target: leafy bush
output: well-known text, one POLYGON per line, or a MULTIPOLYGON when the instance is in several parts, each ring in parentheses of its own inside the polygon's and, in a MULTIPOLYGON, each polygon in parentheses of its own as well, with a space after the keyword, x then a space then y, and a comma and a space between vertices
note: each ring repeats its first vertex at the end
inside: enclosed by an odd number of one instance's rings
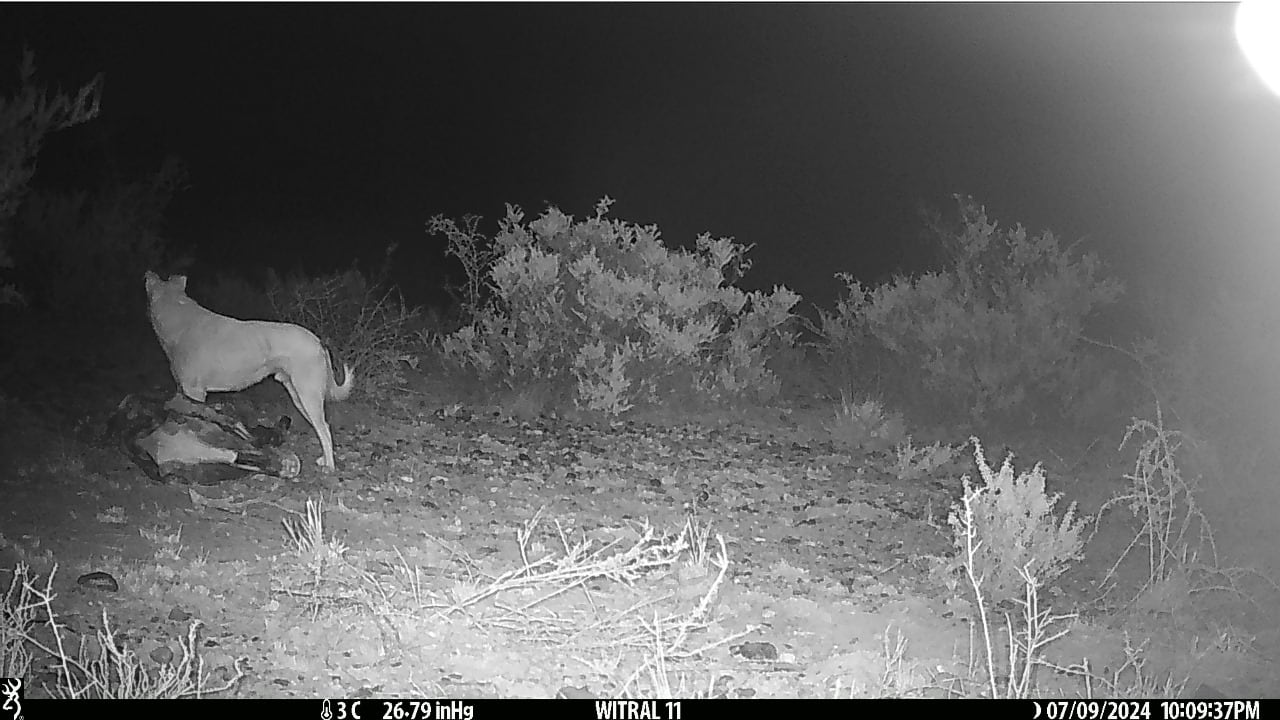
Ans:
POLYGON ((823 364, 822 373, 831 387, 851 389, 860 393, 879 394, 885 389, 880 381, 880 365, 889 354, 871 332, 867 322, 864 309, 868 301, 867 291, 849 273, 837 273, 836 277, 845 282, 848 293, 837 299, 835 308, 831 313, 818 306, 818 324, 813 328, 815 337, 811 342, 823 364))
POLYGON ((167 261, 168 243, 160 232, 165 208, 186 179, 185 169, 177 159, 171 156, 157 172, 142 181, 100 188, 91 193, 83 190, 68 192, 32 192, 17 217, 13 248, 18 265, 24 269, 24 290, 34 306, 61 314, 99 316, 134 312, 138 309, 119 302, 117 298, 142 298, 137 291, 139 277, 146 270, 161 266, 167 261))
POLYGON ((783 287, 768 293, 742 291, 732 285, 748 267, 745 247, 725 238, 698 237, 694 250, 665 248, 655 226, 642 227, 605 217, 612 200, 605 198, 597 205, 595 216, 578 222, 553 207, 527 225, 520 209, 510 206, 492 243, 476 233, 474 219, 463 227, 437 216, 427 230, 448 235, 451 253, 461 258, 468 273, 482 273, 469 281, 468 301, 473 303, 473 322, 443 340, 444 355, 457 364, 510 387, 550 382, 572 393, 578 407, 613 414, 677 393, 723 398, 766 397, 777 392, 777 380, 764 364, 771 348, 793 343, 787 325, 798 296, 783 287))
POLYGON ((1043 585, 1048 585, 1082 557, 1084 521, 1075 518, 1075 503, 1071 503, 1060 522, 1053 513, 1061 494, 1046 495, 1044 470, 1038 463, 1030 473, 1023 472, 1015 476, 1011 456, 1006 457, 998 472, 988 466, 979 439, 972 438, 976 461, 983 483, 973 487, 967 474, 962 480, 964 488, 964 509, 953 508, 948 520, 959 557, 963 558, 987 598, 996 603, 1023 597, 1026 573, 1043 585))
POLYGON ((483 311, 486 301, 490 299, 488 273, 497 258, 497 251, 493 244, 479 232, 479 224, 482 218, 475 215, 465 215, 460 223, 442 216, 434 216, 427 222, 427 233, 444 235, 447 243, 447 254, 453 256, 462 264, 465 276, 463 283, 446 287, 448 293, 462 315, 465 325, 475 321, 483 311))
POLYGON ((273 272, 268 272, 267 295, 276 319, 301 325, 313 331, 346 362, 359 369, 360 382, 378 386, 404 383, 403 364, 416 365, 416 356, 412 354, 415 344, 412 330, 418 314, 416 309, 408 307, 401 296, 381 282, 371 282, 355 268, 343 272, 312 278, 298 275, 283 279, 273 272))
MULTIPOLYGON (((100 110, 101 76, 81 87, 74 98, 62 93, 52 95, 34 85, 34 57, 30 51, 25 51, 19 71, 20 90, 12 97, 0 97, 0 270, 12 270, 16 264, 10 253, 9 223, 22 205, 30 181, 35 171, 35 160, 44 139, 48 133, 83 123, 97 116, 100 110)), ((23 296, 11 283, 0 282, 0 305, 22 303, 23 296)))
POLYGON ((1134 536, 1103 577, 1100 584, 1109 592, 1118 581, 1121 564, 1134 552, 1147 555, 1148 575, 1136 594, 1152 590, 1161 584, 1184 580, 1197 590, 1213 587, 1236 572, 1220 566, 1213 529, 1198 500, 1202 493, 1199 476, 1184 472, 1179 461, 1203 451, 1185 432, 1166 427, 1163 412, 1157 404, 1155 419, 1133 418, 1125 434, 1120 449, 1132 443, 1137 445, 1133 472, 1125 475, 1127 487, 1107 500, 1099 510, 1098 517, 1117 508, 1125 508, 1140 525, 1134 536))
POLYGON ((1013 411, 1037 395, 1061 396, 1076 373, 1077 349, 1085 319, 1099 306, 1114 302, 1123 290, 1116 280, 1101 277, 1101 264, 1092 253, 1077 257, 1048 231, 1032 238, 1021 225, 1001 230, 971 198, 959 197, 961 228, 950 233, 938 231, 949 267, 913 278, 900 277, 871 290, 843 274, 849 292, 833 314, 823 314, 822 327, 828 346, 834 350, 851 347, 871 337, 905 367, 918 371, 931 395, 967 410, 977 419, 992 411, 1013 411))

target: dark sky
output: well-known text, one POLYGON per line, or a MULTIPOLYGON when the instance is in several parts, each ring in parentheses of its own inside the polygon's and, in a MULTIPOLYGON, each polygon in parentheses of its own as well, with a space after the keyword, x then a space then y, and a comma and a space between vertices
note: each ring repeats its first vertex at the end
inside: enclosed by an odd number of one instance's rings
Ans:
POLYGON ((1231 34, 1232 5, 1224 4, 996 4, 705 5, 423 5, 5 5, 0 10, 5 65, 16 69, 20 41, 35 49, 40 79, 70 87, 104 71, 107 79, 102 118, 80 134, 110 148, 121 167, 154 168, 169 151, 186 159, 193 184, 171 207, 169 235, 197 244, 206 263, 342 266, 355 254, 372 258, 391 239, 406 248, 400 275, 436 281, 438 243, 421 230, 431 214, 501 216, 508 201, 535 215, 549 202, 580 217, 605 193, 616 199, 615 217, 659 226, 670 243, 690 242, 702 230, 757 245, 748 285, 787 284, 815 301, 830 302, 838 269, 872 279, 913 262, 920 203, 948 209, 952 192, 972 193, 999 218, 1055 229, 1071 241, 1082 236, 1126 273, 1156 266, 1157 284, 1170 276, 1159 265, 1177 257, 1187 277, 1271 280, 1280 263, 1280 105, 1249 72, 1231 34))

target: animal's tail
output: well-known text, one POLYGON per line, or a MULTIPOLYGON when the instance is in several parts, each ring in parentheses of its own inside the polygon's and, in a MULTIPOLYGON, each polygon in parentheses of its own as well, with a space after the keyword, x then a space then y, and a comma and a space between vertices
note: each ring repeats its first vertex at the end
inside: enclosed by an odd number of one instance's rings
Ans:
POLYGON ((328 361, 328 383, 327 394, 328 398, 340 401, 347 399, 350 394, 354 384, 354 371, 347 363, 343 362, 343 368, 344 382, 338 385, 334 377, 332 360, 328 361))

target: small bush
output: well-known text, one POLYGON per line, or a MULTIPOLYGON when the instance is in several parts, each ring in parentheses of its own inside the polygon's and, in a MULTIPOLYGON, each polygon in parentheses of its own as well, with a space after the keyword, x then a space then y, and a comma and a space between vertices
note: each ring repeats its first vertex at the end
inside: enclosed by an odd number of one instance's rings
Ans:
POLYGON ((342 272, 313 278, 297 275, 283 279, 273 272, 268 273, 267 294, 275 319, 300 325, 316 333, 338 356, 335 360, 359 369, 359 381, 370 383, 373 387, 404 384, 403 369, 405 363, 415 364, 415 336, 412 330, 417 318, 417 310, 409 307, 398 293, 368 279, 355 268, 342 272))
POLYGON ((885 348, 871 332, 864 310, 870 299, 868 295, 870 291, 859 283, 849 273, 837 273, 836 277, 845 283, 848 293, 838 299, 832 313, 817 307, 818 322, 814 329, 816 337, 812 342, 818 356, 823 362, 823 374, 831 387, 852 389, 862 393, 879 394, 883 389, 880 368, 888 354, 885 348))
POLYGON ((913 278, 902 277, 870 290, 843 274, 849 293, 838 305, 835 314, 824 316, 822 326, 831 351, 846 351, 872 338, 904 367, 918 371, 930 394, 981 419, 993 411, 1005 413, 1025 407, 1027 401, 1039 395, 1063 396, 1071 379, 1076 377, 1077 349, 1085 319, 1099 306, 1114 302, 1123 290, 1117 281, 1101 277, 1101 264, 1094 255, 1075 256, 1048 231, 1033 237, 1020 225, 1002 230, 973 199, 957 196, 961 217, 960 229, 938 234, 949 263, 946 268, 913 278))
POLYGON ((110 316, 133 313, 140 309, 118 299, 133 298, 142 303, 137 281, 144 271, 163 265, 168 259, 168 243, 161 233, 164 212, 175 192, 183 186, 187 175, 183 165, 171 156, 155 174, 141 181, 87 191, 31 193, 16 220, 12 255, 23 270, 23 290, 35 307, 62 315, 110 316))
MULTIPOLYGON (((36 157, 47 134, 83 123, 96 117, 100 113, 101 76, 81 87, 74 98, 60 92, 52 96, 34 84, 34 55, 25 50, 19 72, 19 91, 11 97, 0 96, 0 271, 10 271, 16 266, 11 252, 10 223, 25 199, 29 183, 35 172, 36 157)), ((0 282, 0 304, 21 304, 25 298, 11 282, 0 282)))
POLYGON ((476 232, 474 220, 462 228, 437 216, 428 229, 448 235, 452 253, 463 259, 469 273, 483 271, 480 282, 470 281, 468 301, 473 304, 473 322, 441 341, 447 359, 513 389, 523 385, 551 383, 570 392, 579 407, 609 414, 623 413, 638 403, 691 393, 714 398, 766 398, 777 392, 777 381, 764 362, 772 348, 792 345, 793 337, 786 328, 798 296, 783 287, 770 293, 746 292, 731 286, 748 266, 745 247, 726 238, 699 237, 692 251, 665 248, 656 227, 642 227, 605 217, 611 201, 607 197, 597 205, 595 216, 578 222, 553 207, 528 225, 519 209, 512 206, 491 243, 476 232))
POLYGON ((489 279, 489 272, 497 258, 497 249, 479 230, 480 217, 475 215, 465 215, 460 223, 442 216, 434 216, 427 223, 428 234, 445 236, 447 244, 446 253, 457 259, 464 268, 465 280, 460 284, 450 286, 446 289, 466 325, 478 319, 487 301, 491 299, 489 279))
POLYGON ((1128 487, 1109 499, 1099 510, 1098 517, 1117 508, 1125 508, 1141 527, 1102 579, 1101 585, 1109 591, 1117 581, 1121 563, 1132 553, 1143 553, 1147 557, 1148 575, 1138 592, 1144 592, 1178 577, 1184 577, 1198 590, 1212 585, 1232 573, 1220 567, 1212 526, 1196 500, 1200 494, 1199 478, 1185 474, 1179 464, 1179 456, 1196 448, 1184 432, 1166 427, 1163 413, 1157 403, 1155 419, 1133 418, 1125 434, 1120 447, 1137 445, 1133 472, 1125 475, 1128 487))
POLYGON ((852 401, 846 393, 842 393, 841 405, 836 411, 834 421, 826 427, 836 440, 858 451, 869 452, 886 451, 909 440, 904 419, 899 413, 888 412, 879 400, 869 399, 859 402, 852 401))
POLYGON ((905 442, 900 443, 894 447, 894 461, 890 469, 898 479, 905 481, 916 481, 928 476, 955 460, 958 453, 957 448, 937 442, 927 446, 917 447, 913 445, 912 438, 908 437, 905 442))
POLYGON ((953 508, 948 520, 959 557, 972 564, 971 570, 987 599, 994 603, 1022 598, 1027 575, 1033 576, 1042 586, 1051 583, 1082 556, 1084 521, 1075 517, 1075 503, 1071 503, 1060 522, 1053 513, 1060 494, 1046 495, 1044 470, 1038 463, 1030 473, 1024 472, 1015 476, 1011 456, 1006 457, 998 472, 989 467, 978 438, 972 438, 976 462, 983 482, 977 486, 971 485, 969 476, 963 477, 966 509, 953 508), (969 542, 969 532, 977 539, 976 546, 969 542))

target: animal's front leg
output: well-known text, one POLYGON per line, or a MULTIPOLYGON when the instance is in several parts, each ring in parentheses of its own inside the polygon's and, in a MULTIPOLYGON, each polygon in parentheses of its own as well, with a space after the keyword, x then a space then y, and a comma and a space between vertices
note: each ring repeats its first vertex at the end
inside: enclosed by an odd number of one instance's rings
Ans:
POLYGON ((207 391, 203 383, 190 378, 179 381, 179 388, 181 393, 192 400, 201 403, 205 402, 207 395, 207 391))

